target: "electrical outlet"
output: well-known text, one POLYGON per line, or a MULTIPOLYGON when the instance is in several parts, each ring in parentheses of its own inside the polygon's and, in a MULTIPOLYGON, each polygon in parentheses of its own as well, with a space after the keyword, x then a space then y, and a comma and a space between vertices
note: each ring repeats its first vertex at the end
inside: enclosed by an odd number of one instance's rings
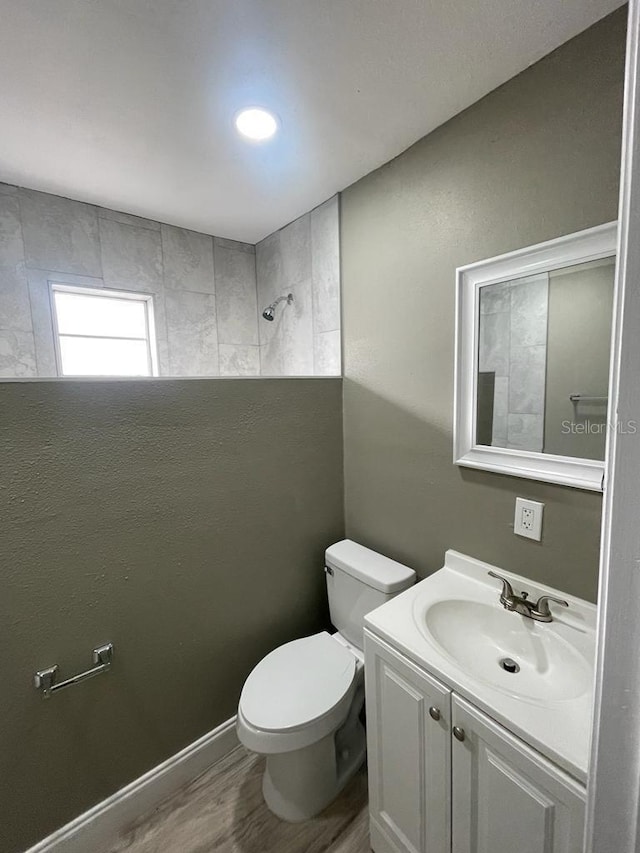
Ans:
POLYGON ((514 533, 518 535, 538 541, 541 541, 541 533, 544 504, 539 502, 516 497, 514 527, 514 533))

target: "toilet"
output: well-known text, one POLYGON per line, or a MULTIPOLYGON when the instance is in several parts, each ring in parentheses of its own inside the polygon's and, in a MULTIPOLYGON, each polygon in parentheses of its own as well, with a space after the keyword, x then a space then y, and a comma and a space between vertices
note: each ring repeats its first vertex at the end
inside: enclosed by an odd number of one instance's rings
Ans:
POLYGON ((415 571, 348 539, 330 546, 325 553, 325 569, 331 622, 338 632, 331 634, 325 631, 284 644, 270 653, 255 667, 244 684, 238 708, 237 729, 239 739, 249 750, 267 756, 262 788, 265 801, 270 810, 284 821, 296 822, 308 819, 322 811, 335 797, 363 763, 366 750, 366 738, 360 715, 364 701, 364 667, 363 644, 364 615, 414 584, 415 571))

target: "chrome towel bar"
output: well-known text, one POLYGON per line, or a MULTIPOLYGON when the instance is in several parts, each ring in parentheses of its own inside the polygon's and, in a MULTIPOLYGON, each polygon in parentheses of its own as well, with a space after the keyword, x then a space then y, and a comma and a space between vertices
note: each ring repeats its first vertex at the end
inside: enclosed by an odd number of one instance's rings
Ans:
POLYGON ((577 394, 569 394, 569 400, 574 403, 584 402, 587 403, 608 403, 608 396, 593 396, 577 394))
POLYGON ((55 692, 106 672, 110 669, 113 658, 113 644, 109 643, 98 647, 93 650, 93 659, 94 667, 58 683, 55 683, 59 668, 57 664, 35 673, 34 680, 35 688, 42 690, 42 699, 48 699, 55 692))

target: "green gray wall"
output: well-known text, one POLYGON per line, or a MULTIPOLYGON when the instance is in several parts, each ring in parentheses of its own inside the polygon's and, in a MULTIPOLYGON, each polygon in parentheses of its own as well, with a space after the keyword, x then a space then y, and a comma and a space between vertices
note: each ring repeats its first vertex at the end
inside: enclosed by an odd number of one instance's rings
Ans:
POLYGON ((617 218, 626 10, 622 8, 494 92, 343 193, 341 217, 344 351, 345 496, 347 535, 409 564, 425 575, 441 567, 446 548, 454 548, 592 600, 596 597, 601 498, 596 494, 455 467, 452 463, 454 280, 456 267, 617 218), (515 496, 520 495, 545 502, 543 543, 520 539, 512 533, 515 496))
POLYGON ((545 424, 544 448, 548 453, 604 460, 606 439, 607 405, 582 403, 576 405, 569 400, 569 394, 578 394, 608 397, 608 368, 611 338, 615 267, 613 259, 604 264, 587 264, 549 274, 545 424), (566 428, 568 422, 585 432, 568 432, 566 428))
POLYGON ((24 849, 233 715, 244 679, 254 665, 277 644, 322 628, 326 614, 322 550, 343 535, 341 379, 221 379, 126 382, 43 382, 0 384, 0 495, 2 584, 0 598, 0 803, 0 851, 7 853, 24 849), (58 662, 62 678, 88 667, 93 646, 109 640, 115 644, 113 672, 43 701, 31 682, 35 670, 58 662))

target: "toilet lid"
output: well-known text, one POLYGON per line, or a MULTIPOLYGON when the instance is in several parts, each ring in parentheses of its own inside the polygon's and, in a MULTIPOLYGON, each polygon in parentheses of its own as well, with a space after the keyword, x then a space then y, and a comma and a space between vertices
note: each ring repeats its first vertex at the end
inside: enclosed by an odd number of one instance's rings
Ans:
POLYGON ((310 723, 327 714, 342 700, 353 683, 356 667, 355 656, 331 637, 326 631, 315 635, 290 642, 274 650, 259 663, 249 676, 243 688, 240 700, 240 709, 247 722, 257 728, 269 731, 281 731, 299 728, 310 723))

